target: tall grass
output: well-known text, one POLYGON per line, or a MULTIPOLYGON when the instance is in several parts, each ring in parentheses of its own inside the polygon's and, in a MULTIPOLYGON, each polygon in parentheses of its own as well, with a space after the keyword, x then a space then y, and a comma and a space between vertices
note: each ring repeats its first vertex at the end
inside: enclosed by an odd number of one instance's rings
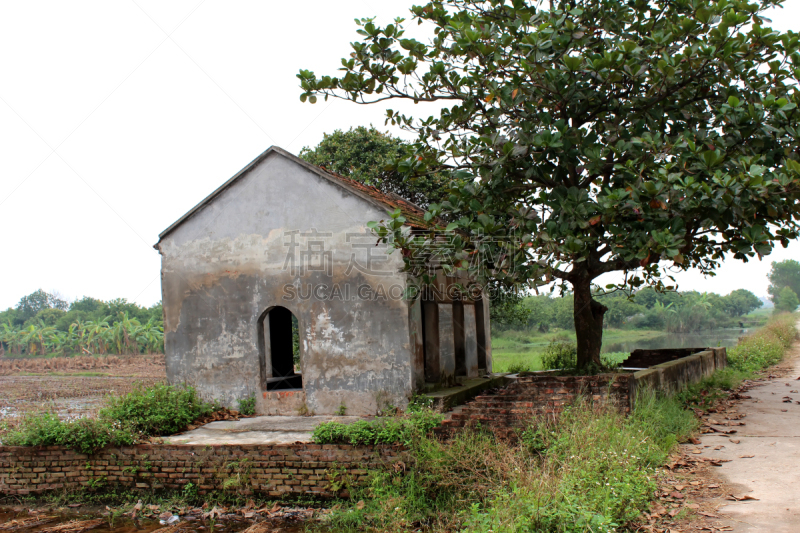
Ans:
POLYGON ((644 395, 630 418, 611 408, 599 408, 588 403, 579 403, 566 410, 556 422, 552 419, 533 419, 517 444, 498 441, 490 433, 466 430, 447 443, 421 437, 410 445, 410 461, 401 470, 374 472, 367 486, 355 490, 354 503, 335 511, 325 526, 344 531, 367 530, 392 531, 424 527, 434 531, 545 531, 562 532, 585 531, 610 531, 636 518, 646 507, 655 489, 654 472, 677 442, 688 437, 697 427, 695 418, 676 401, 644 395))
POLYGON ((353 502, 336 509, 324 527, 342 531, 369 530, 387 531, 414 530, 510 533, 531 532, 573 533, 582 532, 611 532, 630 524, 647 508, 656 490, 655 474, 673 448, 697 431, 699 422, 685 403, 712 401, 721 390, 734 388, 743 378, 780 360, 796 335, 793 315, 774 320, 730 350, 730 367, 675 396, 660 397, 648 392, 638 394, 635 408, 627 418, 615 409, 579 402, 567 409, 557 418, 532 418, 516 444, 496 440, 489 432, 463 431, 447 444, 423 436, 410 442, 409 461, 400 468, 372 473, 369 485, 354 489, 353 502))
POLYGON ((728 350, 728 358, 730 366, 734 369, 745 372, 753 372, 764 369, 781 361, 786 351, 797 337, 798 332, 796 326, 797 314, 784 314, 772 319, 762 328, 744 338, 734 347, 728 350))

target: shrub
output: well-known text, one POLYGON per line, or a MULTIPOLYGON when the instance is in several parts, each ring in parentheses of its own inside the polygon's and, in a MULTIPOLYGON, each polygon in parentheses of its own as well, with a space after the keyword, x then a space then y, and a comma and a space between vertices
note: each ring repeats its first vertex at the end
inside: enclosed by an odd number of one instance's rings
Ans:
POLYGON ((64 422, 53 412, 41 412, 22 417, 16 427, 6 430, 2 437, 3 444, 17 446, 36 446, 61 445, 88 455, 108 445, 118 446, 135 444, 144 436, 171 434, 182 430, 193 421, 214 411, 217 406, 201 401, 192 387, 177 387, 161 384, 149 388, 137 387, 130 393, 121 397, 107 397, 105 407, 100 410, 97 419, 85 418, 64 422))
POLYGON ((106 407, 101 410, 99 415, 101 419, 124 422, 137 432, 150 436, 171 434, 181 431, 194 420, 212 413, 216 407, 201 400, 192 386, 174 386, 163 384, 158 384, 148 388, 137 387, 127 395, 120 397, 108 397, 106 407))
POLYGON ((64 424, 63 433, 61 439, 57 444, 70 448, 81 453, 90 454, 109 445, 122 446, 135 444, 138 440, 138 436, 126 425, 88 418, 82 418, 64 424))
POLYGON ((54 413, 44 412, 23 417, 17 427, 8 432, 3 438, 4 444, 12 446, 49 446, 58 445, 67 447, 81 453, 90 454, 109 445, 121 446, 134 444, 138 439, 136 434, 127 426, 106 421, 87 418, 82 418, 66 422, 61 422, 54 413))
POLYGON ((49 412, 43 412, 26 415, 22 417, 16 426, 8 431, 3 437, 3 444, 11 446, 42 446, 57 445, 62 439, 64 432, 64 425, 55 413, 49 412))
POLYGON ((528 363, 518 362, 513 363, 509 364, 506 371, 512 374, 517 374, 523 372, 528 372, 532 371, 532 365, 528 363))
POLYGON ((541 357, 543 368, 547 370, 568 369, 574 369, 577 365, 577 348, 574 343, 559 341, 552 341, 545 349, 541 357))

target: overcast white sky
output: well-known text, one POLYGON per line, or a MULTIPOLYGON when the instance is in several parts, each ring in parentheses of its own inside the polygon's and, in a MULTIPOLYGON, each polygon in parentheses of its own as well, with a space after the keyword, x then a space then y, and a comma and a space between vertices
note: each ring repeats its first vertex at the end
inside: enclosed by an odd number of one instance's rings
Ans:
MULTIPOLYGON (((358 106, 341 101, 301 105, 296 73, 301 68, 332 74, 356 37, 354 17, 376 16, 383 21, 407 14, 407 7, 422 0, 312 0, 304 2, 193 0, 106 0, 102 1, 0 2, 0 185, 0 310, 17 304, 21 297, 39 288, 58 291, 70 299, 86 295, 102 299, 122 297, 148 306, 160 300, 160 256, 152 247, 159 233, 270 145, 277 145, 294 153, 318 143, 325 132, 371 123, 383 129, 384 106, 358 106)), ((690 273, 679 276, 680 288, 725 293, 741 287, 765 296, 771 260, 800 259, 799 242, 759 262, 727 261, 714 279, 690 273)), ((800 0, 788 0, 786 10, 772 17, 776 28, 784 30, 800 28, 800 0)))

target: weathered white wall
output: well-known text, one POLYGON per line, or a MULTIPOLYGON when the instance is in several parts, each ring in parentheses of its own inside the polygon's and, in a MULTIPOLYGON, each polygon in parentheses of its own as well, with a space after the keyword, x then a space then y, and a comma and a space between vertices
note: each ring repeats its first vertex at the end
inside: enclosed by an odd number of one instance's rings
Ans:
MULTIPOLYGON (((405 275, 399 272, 403 261, 396 252, 380 265, 381 274, 346 271, 354 253, 363 266, 366 250, 347 242, 347 233, 369 234, 365 223, 386 218, 386 212, 280 154, 274 152, 160 241, 168 377, 171 383, 187 382, 197 387, 205 397, 213 397, 235 408, 237 400, 256 393, 258 410, 265 413, 277 403, 261 391, 256 322, 265 310, 278 305, 288 308, 299 319, 305 397, 284 399, 286 410, 295 410, 303 398, 308 409, 319 414, 332 414, 344 403, 349 414, 373 414, 383 401, 402 406, 412 391, 412 353, 408 303, 396 297, 405 286, 405 275), (330 232, 332 236, 324 238, 324 251, 331 251, 332 272, 289 272, 286 255, 292 251, 287 230, 330 232), (354 301, 330 299, 335 284, 354 301), (374 297, 358 299, 358 288, 370 288, 374 297), (303 300, 310 287, 317 287, 317 294, 303 300)), ((309 239, 298 237, 295 257, 297 262, 309 239)), ((370 241, 367 235, 356 240, 361 243, 370 241)))

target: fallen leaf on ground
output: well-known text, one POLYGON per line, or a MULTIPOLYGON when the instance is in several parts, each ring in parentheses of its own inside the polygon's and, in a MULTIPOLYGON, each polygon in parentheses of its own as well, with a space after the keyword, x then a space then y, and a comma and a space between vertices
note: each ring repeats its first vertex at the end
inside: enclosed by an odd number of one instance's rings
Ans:
POLYGON ((731 494, 726 497, 726 499, 734 501, 744 501, 751 500, 758 501, 759 499, 751 496, 749 495, 743 495, 739 497, 736 496, 732 494, 731 494))
POLYGON ((356 508, 359 510, 362 510, 365 506, 365 502, 362 500, 361 500, 356 504, 356 508))
POLYGON ((720 485, 718 484, 711 484, 706 487, 710 489, 719 488, 720 485))
POLYGON ((743 455, 738 457, 742 458, 753 458, 756 456, 752 455, 743 455))
POLYGON ((699 512, 698 514, 706 517, 713 518, 719 518, 718 516, 713 514, 714 513, 703 512, 699 512))
POLYGON ((738 439, 729 439, 729 441, 735 444, 739 444, 740 442, 740 440, 738 439))

